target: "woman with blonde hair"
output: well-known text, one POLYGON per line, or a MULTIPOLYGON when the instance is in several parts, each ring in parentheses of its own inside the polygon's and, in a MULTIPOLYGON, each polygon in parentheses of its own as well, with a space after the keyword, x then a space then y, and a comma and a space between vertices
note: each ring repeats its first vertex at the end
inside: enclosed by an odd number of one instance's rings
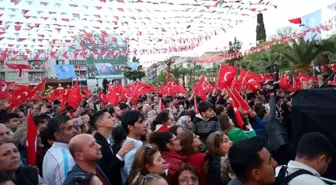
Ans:
POLYGON ((163 159, 159 150, 155 145, 147 144, 143 146, 136 152, 134 159, 133 165, 129 176, 126 183, 128 185, 136 185, 141 184, 141 183, 146 175, 150 174, 165 175, 165 169, 164 164, 165 160, 163 159))
POLYGON ((220 164, 221 158, 225 156, 228 152, 232 144, 232 143, 228 137, 227 134, 221 131, 216 131, 218 132, 211 133, 207 139, 206 143, 207 149, 208 152, 206 158, 205 156, 204 172, 208 174, 209 174, 209 176, 210 184, 223 185, 221 177, 221 168, 220 164))

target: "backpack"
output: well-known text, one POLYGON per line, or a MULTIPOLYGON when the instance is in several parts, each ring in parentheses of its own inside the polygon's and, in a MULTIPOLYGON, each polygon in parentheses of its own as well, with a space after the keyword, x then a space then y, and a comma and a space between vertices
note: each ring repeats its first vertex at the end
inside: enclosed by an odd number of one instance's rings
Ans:
POLYGON ((289 175, 286 174, 288 174, 287 170, 287 166, 282 166, 276 178, 275 184, 274 182, 273 185, 288 185, 290 181, 299 176, 305 174, 315 176, 314 174, 306 170, 302 169, 300 169, 289 175))

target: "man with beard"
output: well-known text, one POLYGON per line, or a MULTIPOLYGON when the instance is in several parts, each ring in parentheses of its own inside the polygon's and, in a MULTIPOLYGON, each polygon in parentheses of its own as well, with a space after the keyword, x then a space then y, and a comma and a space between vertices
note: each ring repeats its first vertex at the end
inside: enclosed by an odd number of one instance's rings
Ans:
POLYGON ((101 146, 98 144, 93 136, 88 134, 81 134, 76 136, 70 140, 69 145, 70 152, 74 159, 76 163, 76 164, 73 168, 64 184, 68 184, 67 183, 76 181, 76 178, 78 178, 79 174, 86 174, 90 173, 98 177, 100 181, 101 181, 103 185, 109 185, 111 184, 108 179, 104 173, 98 165, 98 161, 102 158, 101 146))

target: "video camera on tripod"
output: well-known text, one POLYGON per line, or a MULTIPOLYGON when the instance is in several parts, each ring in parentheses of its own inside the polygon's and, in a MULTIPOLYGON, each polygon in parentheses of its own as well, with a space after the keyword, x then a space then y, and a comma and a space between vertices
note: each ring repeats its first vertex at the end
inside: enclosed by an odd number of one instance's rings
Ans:
POLYGON ((275 64, 273 64, 265 68, 265 72, 270 74, 274 77, 272 81, 268 81, 265 83, 260 84, 265 88, 262 88, 259 92, 259 93, 264 95, 268 93, 275 92, 276 89, 280 89, 279 78, 279 67, 275 64), (264 87, 265 86, 267 87, 264 87))

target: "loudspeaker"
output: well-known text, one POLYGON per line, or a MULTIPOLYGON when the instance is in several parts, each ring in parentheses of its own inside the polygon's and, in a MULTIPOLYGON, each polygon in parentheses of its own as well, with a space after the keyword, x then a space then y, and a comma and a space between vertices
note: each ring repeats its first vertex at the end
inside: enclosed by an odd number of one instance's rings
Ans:
MULTIPOLYGON (((330 141, 334 146, 335 150, 336 148, 336 90, 334 86, 329 88, 324 88, 305 90, 301 90, 293 97, 292 106, 292 126, 293 138, 292 136, 293 148, 295 149, 297 145, 299 140, 305 133, 310 132, 319 132, 324 134, 330 141)), ((322 176, 332 179, 336 179, 336 154, 334 154, 333 159, 330 164, 327 172, 322 176)))

